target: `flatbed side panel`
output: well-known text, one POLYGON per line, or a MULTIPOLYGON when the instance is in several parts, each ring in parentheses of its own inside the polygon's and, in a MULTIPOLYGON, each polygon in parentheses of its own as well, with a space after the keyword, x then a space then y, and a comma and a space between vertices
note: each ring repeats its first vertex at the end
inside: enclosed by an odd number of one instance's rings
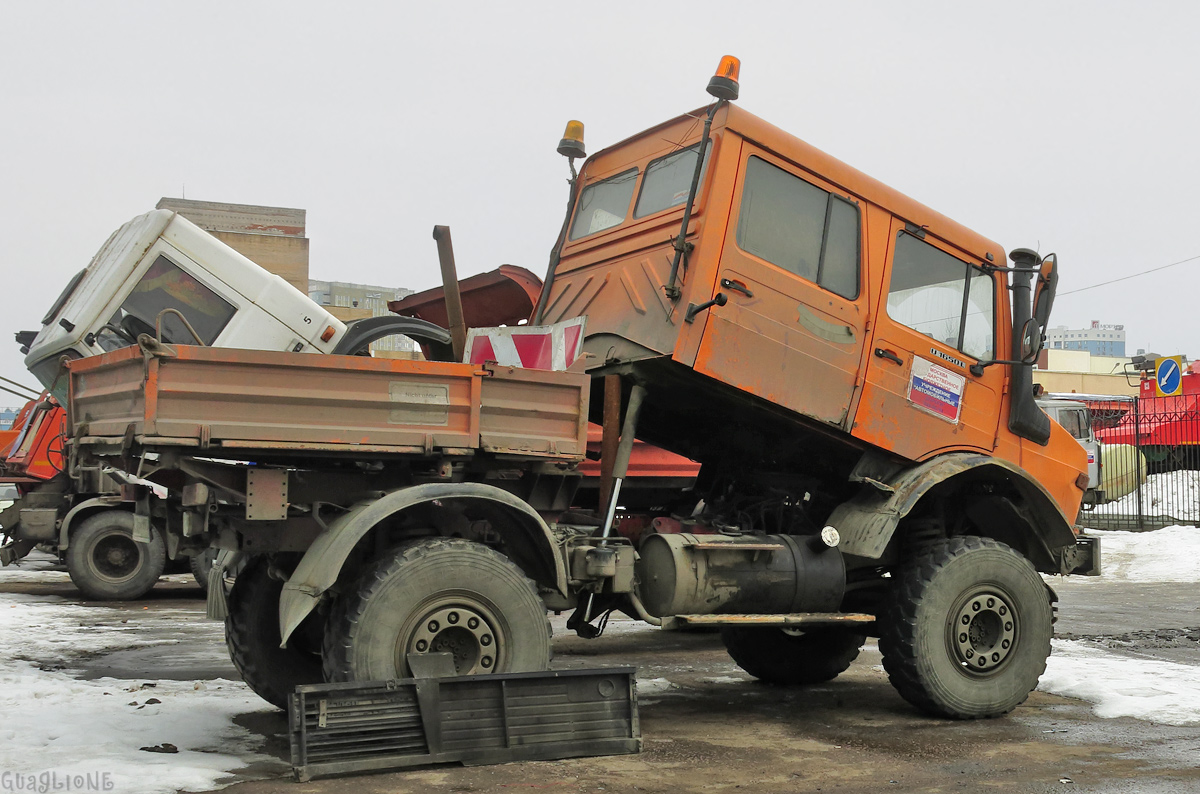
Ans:
POLYGON ((488 452, 559 456, 581 460, 586 452, 589 378, 581 374, 517 368, 493 368, 491 376, 483 377, 480 414, 480 447, 488 452))
POLYGON ((132 423, 136 436, 153 436, 215 449, 224 446, 241 450, 289 448, 333 451, 340 448, 398 452, 481 449, 481 427, 486 429, 488 451, 582 458, 586 438, 587 378, 583 375, 515 370, 492 373, 475 365, 178 346, 153 348, 144 358, 136 348, 86 359, 71 368, 74 435, 120 437, 132 423))
POLYGON ((132 423, 140 432, 154 433, 152 425, 147 422, 146 411, 145 386, 150 379, 147 366, 136 346, 111 353, 81 359, 69 368, 69 429, 73 437, 79 437, 86 424, 86 434, 121 437, 132 423))

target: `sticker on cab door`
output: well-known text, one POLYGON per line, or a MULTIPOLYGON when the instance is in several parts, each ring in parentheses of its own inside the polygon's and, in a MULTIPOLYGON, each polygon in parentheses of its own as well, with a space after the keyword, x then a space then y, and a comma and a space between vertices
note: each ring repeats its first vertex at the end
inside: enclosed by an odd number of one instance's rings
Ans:
POLYGON ((925 359, 914 355, 907 399, 916 407, 957 425, 959 420, 966 379, 961 375, 925 359))

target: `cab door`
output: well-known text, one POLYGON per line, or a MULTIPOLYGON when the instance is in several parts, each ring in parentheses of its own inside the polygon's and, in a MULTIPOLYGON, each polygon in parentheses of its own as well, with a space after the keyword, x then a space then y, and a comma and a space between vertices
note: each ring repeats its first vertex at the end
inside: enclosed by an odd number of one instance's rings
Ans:
POLYGON ((893 218, 885 271, 866 368, 866 380, 851 432, 858 438, 911 459, 921 459, 945 449, 994 450, 1006 375, 1003 364, 972 371, 971 366, 997 358, 997 294, 1005 285, 983 263, 920 230, 893 218))
POLYGON ((1069 406, 1056 406, 1056 411, 1050 415, 1077 440, 1087 453, 1088 473, 1088 489, 1097 489, 1100 483, 1100 468, 1102 464, 1100 457, 1100 447, 1092 431, 1089 409, 1084 405, 1073 405, 1069 406))
POLYGON ((845 428, 864 342, 866 296, 859 283, 862 221, 858 202, 781 159, 762 151, 744 155, 733 210, 723 246, 715 292, 727 296, 726 305, 709 309, 694 369, 786 408, 845 428))

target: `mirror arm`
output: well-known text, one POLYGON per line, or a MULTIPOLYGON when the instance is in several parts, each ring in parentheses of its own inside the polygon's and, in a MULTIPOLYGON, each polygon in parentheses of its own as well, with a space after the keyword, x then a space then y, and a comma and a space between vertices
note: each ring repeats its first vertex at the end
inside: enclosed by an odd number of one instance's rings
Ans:
POLYGON ((986 362, 978 362, 970 365, 969 370, 972 375, 979 376, 983 376, 985 368, 996 364, 1017 365, 1024 365, 1031 362, 1016 360, 991 360, 986 362))

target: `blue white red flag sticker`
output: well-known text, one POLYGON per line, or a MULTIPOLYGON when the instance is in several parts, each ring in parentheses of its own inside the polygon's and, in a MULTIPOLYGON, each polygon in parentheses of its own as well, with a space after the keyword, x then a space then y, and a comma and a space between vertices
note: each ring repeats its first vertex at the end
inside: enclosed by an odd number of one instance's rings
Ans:
POLYGON ((957 425, 961 413, 962 399, 966 381, 965 377, 946 368, 917 356, 913 356, 908 395, 908 400, 916 407, 957 425))

